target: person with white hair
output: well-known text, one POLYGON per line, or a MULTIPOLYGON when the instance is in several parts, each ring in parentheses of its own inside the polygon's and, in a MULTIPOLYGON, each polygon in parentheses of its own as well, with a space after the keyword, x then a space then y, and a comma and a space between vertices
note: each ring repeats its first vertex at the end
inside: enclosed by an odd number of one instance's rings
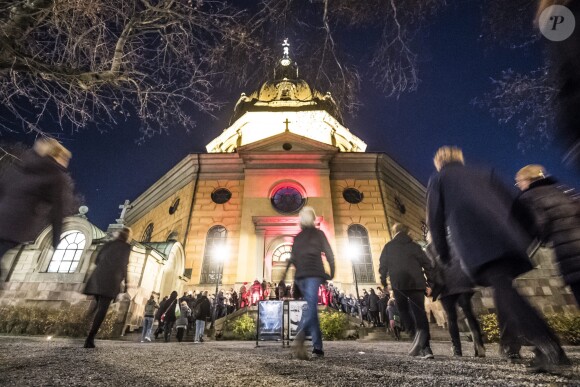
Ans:
POLYGON ((313 356, 320 358, 324 356, 323 346, 317 309, 318 297, 318 291, 321 284, 334 277, 335 269, 334 255, 325 234, 315 226, 316 214, 312 207, 304 207, 299 213, 301 232, 295 237, 290 260, 287 265, 286 272, 282 278, 285 278, 290 265, 294 265, 296 269, 295 274, 295 282, 307 303, 308 307, 300 323, 294 349, 297 357, 304 360, 308 358, 304 345, 306 330, 311 334, 313 346, 313 356), (323 252, 330 267, 330 274, 325 272, 322 256, 323 252))

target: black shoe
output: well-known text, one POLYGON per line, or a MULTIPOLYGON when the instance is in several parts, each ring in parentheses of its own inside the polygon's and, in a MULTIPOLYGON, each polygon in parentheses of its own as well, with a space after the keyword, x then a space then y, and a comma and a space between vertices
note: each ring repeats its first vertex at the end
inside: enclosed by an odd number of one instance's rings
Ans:
POLYGON ((204 341, 202 336, 201 338, 200 336, 199 341, 203 343, 204 341))
POLYGON ((319 349, 314 349, 312 352, 313 358, 323 358, 324 356, 324 351, 319 349))
POLYGON ((453 348, 452 346, 453 357, 462 357, 462 349, 454 346, 453 348))
POLYGON ((93 339, 89 339, 87 338, 84 344, 84 348, 96 348, 95 344, 93 339))
POLYGON ((542 353, 536 350, 534 350, 535 355, 530 364, 526 367, 528 372, 535 373, 547 373, 558 374, 569 369, 571 363, 569 359, 562 350, 561 353, 557 361, 550 361, 549 357, 542 353))
POLYGON ((481 344, 475 343, 474 346, 474 355, 475 357, 484 358, 486 357, 486 352, 485 347, 481 344))

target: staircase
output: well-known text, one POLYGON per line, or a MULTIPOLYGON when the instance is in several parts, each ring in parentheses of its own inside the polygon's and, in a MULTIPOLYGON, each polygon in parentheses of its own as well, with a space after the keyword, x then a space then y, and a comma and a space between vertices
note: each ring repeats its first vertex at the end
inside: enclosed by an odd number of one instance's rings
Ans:
MULTIPOLYGON (((359 330, 359 342, 366 342, 389 341, 395 341, 395 335, 387 331, 386 327, 361 327, 359 330)), ((450 341, 449 334, 447 330, 434 323, 430 323, 430 335, 432 341, 450 341)), ((401 334, 401 341, 412 341, 413 338, 410 338, 407 333, 403 332, 401 334)), ((466 337, 467 333, 462 332, 461 335, 466 337)))

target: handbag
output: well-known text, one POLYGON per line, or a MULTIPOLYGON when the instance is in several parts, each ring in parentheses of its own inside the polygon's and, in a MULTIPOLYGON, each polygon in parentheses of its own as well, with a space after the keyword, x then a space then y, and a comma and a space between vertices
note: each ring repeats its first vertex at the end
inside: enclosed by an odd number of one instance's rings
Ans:
POLYGON ((177 302, 175 308, 175 314, 176 318, 180 318, 181 314, 181 311, 180 306, 177 302))

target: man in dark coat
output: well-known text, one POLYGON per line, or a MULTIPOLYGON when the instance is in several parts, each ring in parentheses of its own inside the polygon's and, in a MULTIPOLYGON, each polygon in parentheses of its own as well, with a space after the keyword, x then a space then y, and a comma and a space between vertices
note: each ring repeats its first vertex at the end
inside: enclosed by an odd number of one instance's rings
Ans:
POLYGON ((570 287, 578 305, 580 306, 580 201, 571 197, 557 188, 557 182, 553 177, 548 176, 543 166, 539 165, 528 165, 520 170, 516 176, 516 184, 523 191, 519 199, 534 216, 534 227, 529 229, 533 235, 544 243, 551 242, 553 245, 560 272, 566 284, 570 287))
POLYGON ((532 365, 539 371, 568 361, 556 337, 543 319, 529 303, 517 292, 512 283, 517 276, 530 270, 532 266, 526 252, 530 240, 512 213, 514 198, 509 189, 496 178, 492 171, 478 169, 464 166, 462 150, 454 147, 441 147, 436 154, 434 161, 438 173, 431 178, 428 185, 427 206, 428 223, 435 248, 442 262, 450 263, 452 254, 458 258, 464 271, 479 285, 493 287, 494 299, 501 331, 502 345, 507 346, 509 352, 519 351, 520 336, 536 346, 538 355, 532 365))
POLYGON ((208 292, 204 290, 203 294, 200 293, 201 296, 197 302, 194 312, 196 321, 196 329, 194 339, 194 343, 198 343, 203 342, 202 336, 205 330, 205 324, 207 320, 211 317, 211 304, 207 296, 208 292))
POLYGON ((329 243, 323 231, 317 229, 315 225, 316 215, 313 207, 304 207, 299 214, 302 231, 295 237, 291 255, 283 277, 285 278, 290 266, 294 265, 296 269, 294 285, 299 289, 307 303, 307 308, 300 322, 294 348, 296 355, 299 359, 307 359, 304 343, 306 332, 311 333, 313 348, 312 353, 314 357, 324 357, 322 337, 319 323, 317 306, 318 300, 318 292, 321 284, 333 278, 335 270, 333 253, 329 243), (323 252, 330 267, 330 276, 325 272, 322 257, 323 252))
POLYGON ((52 246, 56 249, 60 240, 66 198, 71 198, 72 185, 70 179, 66 173, 66 169, 71 156, 70 152, 54 139, 41 139, 36 142, 33 149, 26 152, 23 156, 21 161, 14 164, 9 167, 0 181, 0 260, 7 251, 21 243, 34 240, 47 224, 52 224, 52 246))
POLYGON ((164 341, 169 343, 173 327, 177 319, 175 312, 176 306, 179 307, 178 294, 176 291, 172 291, 168 299, 163 306, 164 321, 163 324, 164 341))
POLYGON ((410 356, 422 356, 426 358, 434 358, 429 343, 430 338, 429 325, 426 314, 425 301, 426 281, 431 278, 432 264, 419 245, 413 241, 409 235, 407 226, 398 223, 392 226, 393 239, 385 245, 381 254, 379 271, 381 276, 381 283, 386 289, 387 285, 386 277, 389 276, 395 299, 405 328, 410 330, 411 334, 415 333, 415 339, 412 348, 409 353, 410 356))
POLYGON ((84 294, 93 295, 96 301, 95 314, 91 329, 85 342, 84 348, 95 348, 94 339, 105 317, 110 304, 121 291, 121 282, 125 281, 125 287, 124 292, 127 292, 128 281, 127 270, 131 249, 130 240, 132 231, 128 228, 124 228, 116 233, 115 239, 105 244, 97 256, 95 261, 96 267, 87 282, 84 290, 84 294))

